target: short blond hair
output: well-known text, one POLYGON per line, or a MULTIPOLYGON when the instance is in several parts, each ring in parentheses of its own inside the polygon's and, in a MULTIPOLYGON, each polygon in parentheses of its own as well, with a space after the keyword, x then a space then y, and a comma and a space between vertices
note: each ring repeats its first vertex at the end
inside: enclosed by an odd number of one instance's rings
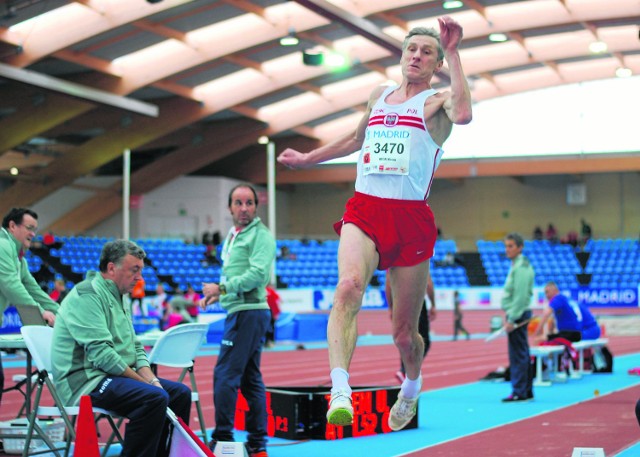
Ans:
POLYGON ((435 39, 437 43, 438 62, 444 60, 444 52, 441 45, 440 35, 434 28, 420 27, 415 27, 409 31, 403 42, 402 50, 404 51, 408 47, 409 41, 412 37, 418 35, 431 37, 435 39))

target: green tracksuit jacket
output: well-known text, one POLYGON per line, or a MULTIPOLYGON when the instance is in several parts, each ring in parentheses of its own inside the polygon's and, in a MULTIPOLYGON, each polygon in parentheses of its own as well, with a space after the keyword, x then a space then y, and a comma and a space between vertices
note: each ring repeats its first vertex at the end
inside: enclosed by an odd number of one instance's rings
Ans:
POLYGON ((238 233, 232 243, 227 239, 223 248, 224 263, 222 276, 220 281, 226 288, 227 293, 219 298, 221 306, 230 313, 241 311, 261 309, 269 309, 266 299, 266 287, 269 282, 272 264, 274 260, 276 251, 276 245, 273 235, 257 216, 252 222, 238 233))
POLYGON ((121 376, 127 366, 135 370, 149 365, 147 354, 135 335, 130 308, 123 300, 114 282, 103 278, 99 272, 89 271, 85 280, 76 285, 62 302, 54 328, 52 358, 54 382, 63 403, 68 406, 79 404, 80 397, 91 392, 106 375, 121 376))
POLYGON ((5 228, 0 228, 0 326, 2 322, 2 314, 9 305, 22 304, 27 304, 38 306, 41 312, 46 311, 57 313, 59 305, 48 296, 37 283, 30 272, 25 258, 19 259, 19 253, 22 246, 5 228))
POLYGON ((521 254, 513 260, 506 281, 504 288, 504 295, 502 299, 502 308, 506 313, 507 321, 512 323, 520 317, 524 312, 530 308, 533 293, 534 277, 535 275, 534 270, 529 260, 521 254))

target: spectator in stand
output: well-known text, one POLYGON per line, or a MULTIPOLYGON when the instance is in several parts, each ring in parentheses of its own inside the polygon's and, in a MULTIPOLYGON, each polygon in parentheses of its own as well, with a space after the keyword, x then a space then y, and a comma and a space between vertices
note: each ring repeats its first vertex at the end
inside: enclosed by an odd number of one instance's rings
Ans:
POLYGON ((134 315, 138 315, 145 316, 146 314, 142 304, 143 299, 145 296, 145 280, 141 277, 136 283, 133 289, 130 294, 132 313, 134 315))
POLYGON ((199 311, 199 302, 202 297, 196 292, 191 284, 187 284, 187 290, 183 297, 187 303, 185 303, 187 313, 188 313, 191 318, 192 322, 196 322, 198 317, 199 311))
POLYGON ((211 243, 212 245, 212 236, 210 232, 206 231, 202 233, 201 243, 205 246, 209 246, 211 243))
POLYGON ((168 301, 168 297, 165 291, 164 284, 159 282, 156 286, 155 296, 151 297, 148 301, 147 314, 151 317, 157 317, 161 319, 163 318, 168 301))
POLYGON ((438 260, 434 261, 434 265, 436 266, 443 267, 454 266, 456 263, 456 257, 454 253, 452 252, 447 252, 442 258, 442 260, 438 260))
POLYGON ((266 299, 271 313, 271 319, 270 326, 266 334, 265 348, 273 347, 275 340, 275 324, 280 314, 280 306, 281 298, 275 289, 269 285, 266 287, 267 295, 266 299))
POLYGON ((584 220, 586 219, 581 219, 581 229, 582 241, 583 247, 588 241, 588 240, 592 238, 592 229, 590 225, 584 220))
POLYGON ((169 302, 166 309, 166 317, 163 331, 180 324, 189 323, 193 321, 186 308, 189 303, 181 294, 176 294, 169 302))
POLYGON ((59 304, 61 303, 68 293, 64 279, 60 278, 56 278, 54 282, 54 286, 53 290, 49 294, 50 298, 59 304))
POLYGON ((453 266, 455 263, 455 256, 453 252, 447 252, 443 260, 443 265, 446 266, 453 266))
POLYGON ((533 232, 533 239, 538 241, 543 240, 543 232, 540 226, 536 226, 533 232))
POLYGON ((50 231, 49 231, 44 234, 43 235, 42 240, 42 244, 48 248, 50 249, 53 248, 58 249, 62 247, 63 243, 56 238, 54 234, 50 231))
POLYGON ((566 239, 566 244, 568 244, 575 248, 578 246, 578 235, 576 231, 572 230, 568 232, 566 239))
POLYGON ((212 245, 213 243, 214 248, 216 248, 220 245, 221 241, 221 236, 220 231, 216 231, 212 234, 211 241, 212 245))
POLYGON ((554 225, 550 223, 549 224, 546 233, 546 238, 549 242, 553 243, 557 243, 559 240, 557 231, 554 225))
POLYGON ((280 260, 294 260, 298 257, 293 253, 291 252, 288 246, 283 246, 279 251, 277 258, 280 260))

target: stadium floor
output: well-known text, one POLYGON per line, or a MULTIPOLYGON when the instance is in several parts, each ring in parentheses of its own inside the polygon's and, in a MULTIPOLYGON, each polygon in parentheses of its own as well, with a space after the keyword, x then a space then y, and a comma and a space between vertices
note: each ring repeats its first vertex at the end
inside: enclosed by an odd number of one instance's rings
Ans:
MULTIPOLYGON (((613 374, 589 374, 582 378, 535 389, 535 401, 521 404, 502 404, 499 399, 511 393, 508 383, 477 381, 487 373, 506 364, 506 339, 485 343, 490 317, 497 313, 488 311, 467 311, 464 322, 474 337, 470 340, 451 341, 452 312, 441 311, 433 325, 433 345, 423 367, 424 380, 420 403, 418 428, 394 433, 332 441, 316 440, 297 442, 276 438, 269 439, 270 457, 286 457, 305 455, 312 457, 327 455, 344 456, 454 456, 471 455, 483 457, 521 456, 569 457, 574 447, 603 447, 607 456, 631 457, 640 455, 640 430, 634 416, 635 401, 640 397, 640 376, 628 375, 627 369, 640 366, 640 337, 606 335, 610 340, 609 346, 615 357, 613 374)), ((362 312, 359 321, 360 336, 350 372, 352 386, 394 386, 398 384, 394 375, 399 363, 397 352, 391 341, 387 311, 362 312)), ((329 382, 326 342, 305 343, 305 350, 296 349, 296 345, 281 343, 263 353, 263 372, 266 386, 327 386, 329 382)), ((217 352, 216 346, 206 345, 196 362, 196 375, 208 428, 213 426, 212 370, 217 352)), ((20 395, 11 392, 3 400, 0 419, 5 420, 15 416, 20 404, 20 395)), ((3 359, 7 379, 25 369, 20 357, 10 356, 3 359)), ((169 378, 176 376, 176 370, 162 369, 160 375, 169 378)), ((243 440, 243 432, 238 432, 237 440, 243 440)), ((192 422, 192 429, 198 429, 198 422, 192 422)))

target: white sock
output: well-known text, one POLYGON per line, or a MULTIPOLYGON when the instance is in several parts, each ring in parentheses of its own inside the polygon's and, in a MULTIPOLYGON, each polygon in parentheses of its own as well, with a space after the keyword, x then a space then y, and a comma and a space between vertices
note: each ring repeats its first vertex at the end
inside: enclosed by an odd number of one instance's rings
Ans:
POLYGON ((348 383, 349 375, 347 371, 341 368, 335 368, 331 371, 330 375, 332 383, 332 391, 339 389, 346 389, 351 394, 351 389, 348 383))
POLYGON ((401 391, 404 397, 410 399, 417 398, 420 393, 422 384, 422 377, 420 374, 416 380, 410 380, 407 376, 401 386, 401 391))

